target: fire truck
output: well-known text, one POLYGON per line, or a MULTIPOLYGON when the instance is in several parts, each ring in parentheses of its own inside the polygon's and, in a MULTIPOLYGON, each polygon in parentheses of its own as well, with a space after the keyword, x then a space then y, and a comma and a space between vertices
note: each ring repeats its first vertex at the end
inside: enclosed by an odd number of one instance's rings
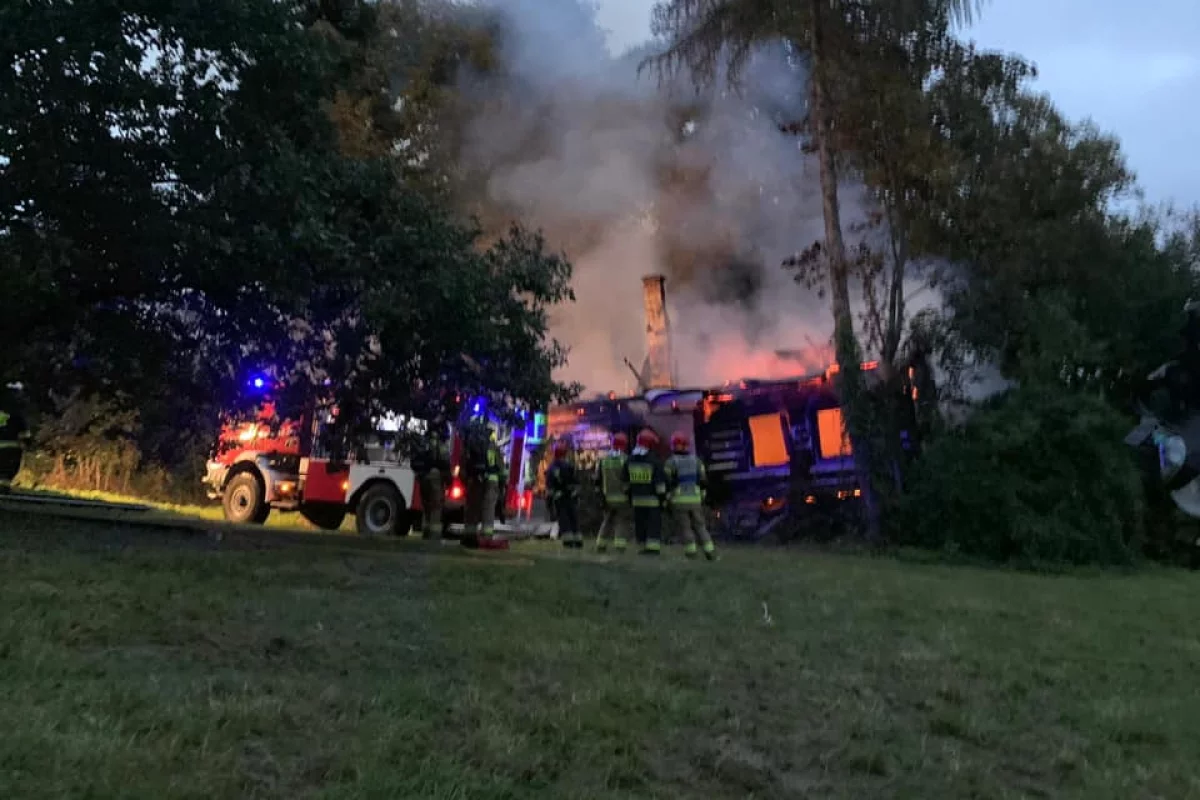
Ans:
MULTIPOLYGON (((388 414, 376 419, 373 432, 356 443, 351 454, 339 457, 323 448, 322 430, 334 421, 336 407, 310 408, 297 420, 279 415, 266 390, 267 380, 255 377, 251 385, 264 395, 251 416, 230 419, 223 428, 203 478, 209 498, 221 501, 226 520, 243 524, 264 524, 273 510, 297 512, 318 528, 337 531, 351 514, 358 532, 366 536, 407 535, 421 517, 422 503, 419 486, 409 462, 399 454, 396 444, 401 432, 425 433, 425 421, 388 414)), ((464 455, 463 428, 470 421, 482 421, 495 433, 508 463, 508 480, 498 509, 501 519, 527 513, 532 504, 532 490, 527 484, 529 458, 545 434, 545 416, 538 414, 523 414, 525 424, 511 425, 489 409, 483 397, 466 403, 452 428, 451 477, 445 488, 444 517, 450 525, 462 519, 466 489, 459 471, 464 455)))

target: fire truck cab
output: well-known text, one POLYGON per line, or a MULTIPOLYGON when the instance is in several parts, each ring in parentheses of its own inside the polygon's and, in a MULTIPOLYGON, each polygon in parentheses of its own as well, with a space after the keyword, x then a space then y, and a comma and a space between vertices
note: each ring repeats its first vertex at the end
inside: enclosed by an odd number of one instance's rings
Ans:
MULTIPOLYGON (((299 423, 278 417, 271 401, 263 400, 254 416, 225 425, 203 479, 210 498, 221 500, 226 520, 243 524, 265 524, 272 509, 297 512, 314 525, 325 530, 337 530, 351 514, 358 532, 366 536, 406 535, 420 519, 422 504, 418 482, 407 458, 401 456, 395 444, 402 433, 424 434, 427 425, 424 420, 388 415, 376 420, 373 433, 357 444, 350 455, 337 458, 322 449, 321 429, 332 421, 336 409, 317 410, 299 423)), ((445 488, 444 507, 448 522, 462 514, 466 491, 458 469, 463 457, 461 426, 473 419, 482 419, 496 432, 499 444, 505 449, 510 477, 499 510, 503 518, 527 510, 532 498, 525 486, 526 466, 531 449, 540 443, 545 424, 543 415, 530 415, 526 426, 509 426, 487 411, 485 401, 476 400, 466 405, 456 425, 452 425, 452 475, 445 488)))

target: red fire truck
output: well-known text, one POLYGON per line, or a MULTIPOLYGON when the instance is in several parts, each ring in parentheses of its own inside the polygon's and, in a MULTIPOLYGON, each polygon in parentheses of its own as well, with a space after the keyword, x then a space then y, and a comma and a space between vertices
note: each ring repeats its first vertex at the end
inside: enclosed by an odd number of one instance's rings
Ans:
MULTIPOLYGON (((419 487, 409 462, 397 454, 394 441, 402 426, 418 433, 424 429, 424 421, 390 416, 377 420, 375 433, 358 444, 353 455, 335 460, 320 450, 320 429, 332 421, 337 409, 318 409, 296 421, 278 416, 272 401, 264 397, 253 417, 230 421, 223 429, 203 480, 211 499, 220 499, 226 520, 246 524, 264 524, 272 509, 298 512, 311 523, 325 530, 338 530, 349 513, 354 516, 358 533, 371 536, 406 535, 420 519, 422 506, 419 487)), ((508 425, 487 409, 482 398, 465 406, 452 430, 452 477, 445 489, 445 516, 448 524, 462 518, 466 490, 459 473, 463 447, 461 429, 470 420, 484 420, 492 429, 505 452, 510 474, 500 510, 503 517, 520 515, 532 505, 532 492, 526 481, 529 457, 544 435, 544 417, 535 414, 524 427, 508 425)))

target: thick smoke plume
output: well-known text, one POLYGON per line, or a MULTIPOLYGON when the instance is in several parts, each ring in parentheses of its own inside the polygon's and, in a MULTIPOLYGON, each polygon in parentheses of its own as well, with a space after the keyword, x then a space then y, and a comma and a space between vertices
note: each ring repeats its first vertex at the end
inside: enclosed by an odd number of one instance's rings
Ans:
POLYGON ((633 388, 633 378, 623 359, 640 367, 645 353, 640 277, 653 272, 665 274, 679 383, 702 386, 745 377, 783 377, 821 368, 832 359, 828 343, 832 326, 827 301, 796 283, 779 265, 785 257, 823 237, 816 169, 795 138, 780 131, 776 119, 802 115, 803 75, 779 50, 764 50, 753 59, 738 95, 719 90, 697 96, 686 78, 662 88, 652 74, 637 75, 638 53, 613 58, 590 13, 574 0, 493 0, 506 23, 501 56, 505 75, 469 85, 476 114, 470 124, 463 156, 486 196, 484 204, 541 229, 574 262, 577 303, 563 308, 553 321, 553 333, 571 348, 570 363, 560 374, 594 392, 633 388), (798 358, 779 357, 777 349, 804 353, 798 358))

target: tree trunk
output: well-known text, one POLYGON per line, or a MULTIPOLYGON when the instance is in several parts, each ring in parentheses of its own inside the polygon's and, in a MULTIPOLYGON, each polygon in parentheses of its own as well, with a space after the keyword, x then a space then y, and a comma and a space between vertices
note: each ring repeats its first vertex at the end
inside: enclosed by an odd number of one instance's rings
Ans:
POLYGON ((825 232, 825 245, 830 283, 836 359, 840 367, 841 399, 863 503, 866 537, 877 542, 881 532, 880 510, 871 475, 868 431, 864 423, 866 401, 861 371, 861 353, 854 333, 849 291, 849 270, 841 228, 838 192, 838 174, 832 144, 832 118, 828 93, 824 23, 825 4, 820 0, 812 0, 811 51, 812 74, 811 78, 813 126, 818 159, 825 232))

